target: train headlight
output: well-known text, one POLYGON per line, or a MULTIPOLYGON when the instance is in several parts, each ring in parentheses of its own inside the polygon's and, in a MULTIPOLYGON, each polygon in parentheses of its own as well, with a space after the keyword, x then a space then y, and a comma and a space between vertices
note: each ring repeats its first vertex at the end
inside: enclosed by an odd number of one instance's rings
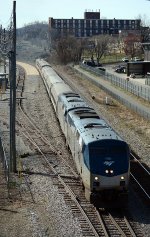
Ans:
POLYGON ((113 174, 115 172, 112 170, 110 170, 110 173, 113 174))
POLYGON ((94 181, 98 181, 98 177, 96 175, 94 179, 96 180, 94 181))
POLYGON ((105 170, 105 173, 108 174, 109 172, 109 170, 105 170))
POLYGON ((124 176, 121 176, 121 180, 124 180, 125 179, 124 176))

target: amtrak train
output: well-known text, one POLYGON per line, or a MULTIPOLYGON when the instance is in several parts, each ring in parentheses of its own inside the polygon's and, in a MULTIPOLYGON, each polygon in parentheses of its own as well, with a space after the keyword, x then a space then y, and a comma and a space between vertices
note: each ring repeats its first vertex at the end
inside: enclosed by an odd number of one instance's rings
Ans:
POLYGON ((129 181, 130 165, 130 150, 128 145, 90 106, 62 80, 47 62, 42 59, 36 59, 36 66, 42 77, 49 96, 52 102, 62 130, 65 136, 67 145, 69 146, 71 152, 83 185, 86 199, 95 205, 103 208, 110 207, 114 208, 123 207, 127 206, 129 181))

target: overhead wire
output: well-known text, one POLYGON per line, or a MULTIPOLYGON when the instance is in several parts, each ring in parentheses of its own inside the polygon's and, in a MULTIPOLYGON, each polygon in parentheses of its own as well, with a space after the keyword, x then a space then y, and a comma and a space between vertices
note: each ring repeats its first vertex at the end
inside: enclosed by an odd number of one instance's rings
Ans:
POLYGON ((2 56, 4 56, 8 55, 8 53, 11 49, 12 48, 13 32, 13 13, 11 13, 11 15, 9 19, 9 23, 6 29, 2 27, 2 26, 1 24, 0 31, 0 52, 2 56))

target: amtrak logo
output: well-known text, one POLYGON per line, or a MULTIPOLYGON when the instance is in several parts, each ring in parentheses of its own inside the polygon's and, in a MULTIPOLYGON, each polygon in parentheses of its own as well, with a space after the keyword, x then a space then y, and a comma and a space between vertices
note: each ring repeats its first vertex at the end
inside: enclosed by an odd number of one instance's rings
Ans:
POLYGON ((104 164, 105 165, 110 167, 114 162, 115 161, 105 161, 104 164))

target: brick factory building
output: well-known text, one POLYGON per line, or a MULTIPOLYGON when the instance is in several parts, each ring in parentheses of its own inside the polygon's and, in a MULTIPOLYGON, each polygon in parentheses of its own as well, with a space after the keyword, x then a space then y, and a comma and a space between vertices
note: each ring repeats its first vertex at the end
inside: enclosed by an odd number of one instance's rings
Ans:
POLYGON ((49 30, 56 30, 57 33, 61 35, 68 35, 68 34, 72 35, 76 37, 91 37, 96 35, 105 34, 111 35, 118 34, 121 30, 126 31, 130 30, 135 31, 140 30, 141 19, 115 19, 117 18, 111 19, 100 19, 100 11, 92 12, 94 11, 85 11, 84 14, 84 19, 74 19, 73 17, 70 19, 55 19, 51 17, 49 19, 49 30))

